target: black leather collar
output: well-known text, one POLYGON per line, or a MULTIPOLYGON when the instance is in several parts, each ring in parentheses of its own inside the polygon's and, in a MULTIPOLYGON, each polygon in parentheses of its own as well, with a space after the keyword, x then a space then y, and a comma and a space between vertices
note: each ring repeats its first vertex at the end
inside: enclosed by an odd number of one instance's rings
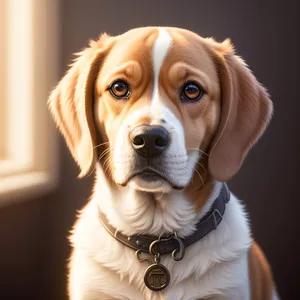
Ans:
POLYGON ((121 233, 110 224, 104 213, 99 210, 99 216, 102 224, 107 231, 117 240, 136 251, 148 253, 155 255, 155 253, 164 254, 172 253, 174 259, 179 260, 183 258, 185 248, 199 240, 217 228, 218 224, 222 221, 226 206, 230 199, 230 193, 226 183, 223 183, 220 193, 216 200, 214 202, 210 210, 196 225, 196 230, 190 235, 184 238, 178 237, 176 231, 172 235, 156 237, 158 236, 146 235, 136 235, 128 236, 121 233))

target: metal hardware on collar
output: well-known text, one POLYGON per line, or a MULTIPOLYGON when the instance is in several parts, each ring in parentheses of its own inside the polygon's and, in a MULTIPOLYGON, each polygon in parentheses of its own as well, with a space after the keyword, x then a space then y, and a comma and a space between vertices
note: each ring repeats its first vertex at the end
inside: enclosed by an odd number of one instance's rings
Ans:
POLYGON ((178 247, 173 250, 172 253, 172 258, 177 261, 179 261, 183 259, 185 252, 185 248, 184 244, 181 239, 180 237, 179 239, 177 232, 175 231, 174 230, 173 234, 167 237, 165 237, 159 236, 158 239, 152 242, 149 247, 149 253, 153 255, 160 254, 160 252, 156 250, 155 251, 155 246, 162 242, 166 242, 172 240, 176 241, 178 243, 178 247))
POLYGON ((153 291, 160 291, 167 287, 169 285, 170 279, 170 274, 167 268, 161 264, 160 263, 160 253, 153 254, 153 258, 147 257, 143 257, 141 256, 142 252, 141 250, 136 250, 135 254, 137 258, 140 262, 148 261, 150 265, 151 266, 148 266, 144 273, 144 282, 147 287, 153 291))
POLYGON ((162 255, 170 253, 174 253, 174 258, 179 258, 184 254, 183 250, 190 245, 203 238, 218 226, 222 219, 225 212, 226 204, 230 199, 230 193, 225 183, 224 183, 221 189, 220 194, 213 204, 210 210, 195 226, 195 231, 190 235, 184 238, 180 238, 174 234, 174 233, 167 237, 162 236, 158 237, 150 235, 135 235, 129 236, 125 235, 110 224, 105 214, 99 209, 99 219, 106 230, 117 240, 136 251, 140 250, 149 254, 149 248, 152 242, 159 240, 153 247, 154 251, 158 252, 162 255))
POLYGON ((142 255, 141 257, 142 253, 146 253, 141 251, 143 250, 141 250, 140 249, 136 251, 135 254, 136 257, 140 262, 147 261, 150 263, 148 264, 153 264, 154 262, 154 260, 150 257, 152 256, 147 255, 147 257, 142 257, 142 255))
POLYGON ((154 249, 159 243, 169 241, 173 239, 178 242, 179 247, 172 252, 172 258, 177 261, 182 260, 184 256, 185 250, 184 245, 182 241, 178 236, 177 232, 175 230, 171 236, 165 237, 159 236, 157 240, 153 241, 150 245, 148 251, 153 257, 153 263, 151 258, 147 257, 141 257, 142 251, 138 249, 135 253, 137 258, 140 262, 147 261, 151 264, 146 270, 144 276, 144 282, 148 288, 154 291, 158 291, 162 290, 167 287, 170 281, 170 274, 167 268, 160 263, 160 259, 161 253, 154 249))
POLYGON ((218 209, 214 209, 213 213, 212 211, 213 222, 213 226, 214 228, 212 229, 216 230, 218 225, 217 220, 216 214, 218 214, 218 215, 221 219, 222 221, 223 217, 221 213, 220 213, 218 209))
POLYGON ((160 291, 164 289, 169 285, 170 281, 170 274, 167 268, 161 264, 160 263, 160 253, 158 253, 154 255, 154 263, 149 266, 145 271, 144 276, 144 282, 147 287, 153 291, 160 291))
POLYGON ((159 291, 167 287, 170 281, 170 274, 166 267, 160 264, 160 259, 161 255, 172 253, 173 260, 178 261, 183 259, 185 254, 185 248, 203 238, 213 230, 215 230, 222 220, 226 209, 226 205, 230 200, 230 193, 226 184, 224 182, 219 195, 212 205, 210 210, 196 225, 195 231, 189 236, 182 238, 178 237, 176 230, 170 236, 161 236, 157 237, 149 235, 137 235, 127 236, 116 229, 110 224, 105 214, 99 210, 99 218, 103 226, 115 239, 134 250, 137 258, 140 262, 148 261, 151 265, 146 270, 144 276, 144 282, 148 288, 154 291, 159 291), (148 254, 146 257, 141 254, 148 254))
POLYGON ((160 262, 160 253, 156 253, 158 254, 154 255, 154 262, 157 264, 161 263, 160 262))
POLYGON ((179 261, 182 260, 185 254, 185 248, 184 244, 180 238, 178 236, 176 231, 174 231, 174 235, 173 239, 177 241, 179 245, 179 249, 175 249, 172 253, 172 257, 175 261, 179 261))

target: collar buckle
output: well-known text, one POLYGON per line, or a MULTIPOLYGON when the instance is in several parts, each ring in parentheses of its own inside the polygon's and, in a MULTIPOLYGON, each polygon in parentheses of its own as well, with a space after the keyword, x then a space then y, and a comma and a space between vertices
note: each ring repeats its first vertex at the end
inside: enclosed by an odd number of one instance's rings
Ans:
POLYGON ((174 231, 173 234, 167 237, 159 236, 158 239, 152 242, 149 247, 149 253, 155 257, 156 255, 160 255, 161 254, 158 250, 157 252, 157 248, 159 248, 159 244, 171 241, 175 241, 177 245, 177 246, 172 252, 172 257, 175 261, 179 261, 182 260, 185 254, 185 248, 184 244, 182 240, 178 235, 176 231, 174 231))

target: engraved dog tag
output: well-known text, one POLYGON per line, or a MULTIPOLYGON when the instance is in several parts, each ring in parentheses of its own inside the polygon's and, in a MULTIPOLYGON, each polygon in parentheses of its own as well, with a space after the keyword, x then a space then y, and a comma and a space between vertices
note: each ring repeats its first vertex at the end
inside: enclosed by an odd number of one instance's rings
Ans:
POLYGON ((144 276, 144 281, 147 287, 153 291, 160 291, 167 287, 169 285, 170 281, 170 274, 166 267, 158 263, 157 263, 150 265, 146 270, 144 276))

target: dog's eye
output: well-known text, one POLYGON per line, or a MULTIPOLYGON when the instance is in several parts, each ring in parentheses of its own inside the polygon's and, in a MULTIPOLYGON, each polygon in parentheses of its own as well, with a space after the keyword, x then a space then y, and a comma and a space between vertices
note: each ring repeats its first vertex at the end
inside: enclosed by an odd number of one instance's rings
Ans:
POLYGON ((195 102, 201 99, 205 93, 204 89, 201 86, 194 82, 186 82, 182 89, 181 98, 181 100, 184 102, 195 102))
POLYGON ((118 80, 114 82, 113 82, 109 89, 109 90, 112 95, 113 96, 118 99, 123 98, 128 98, 129 96, 129 85, 123 80, 118 80))

